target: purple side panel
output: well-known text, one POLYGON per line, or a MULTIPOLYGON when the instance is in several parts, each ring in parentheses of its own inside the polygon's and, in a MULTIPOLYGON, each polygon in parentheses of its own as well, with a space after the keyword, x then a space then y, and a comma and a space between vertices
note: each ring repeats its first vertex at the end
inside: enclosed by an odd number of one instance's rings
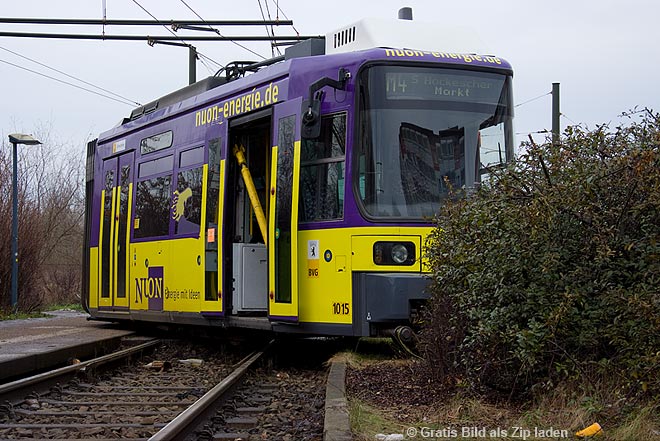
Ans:
POLYGON ((145 288, 147 293, 149 294, 148 303, 148 310, 159 311, 163 311, 164 279, 164 267, 150 267, 148 270, 148 284, 145 288))

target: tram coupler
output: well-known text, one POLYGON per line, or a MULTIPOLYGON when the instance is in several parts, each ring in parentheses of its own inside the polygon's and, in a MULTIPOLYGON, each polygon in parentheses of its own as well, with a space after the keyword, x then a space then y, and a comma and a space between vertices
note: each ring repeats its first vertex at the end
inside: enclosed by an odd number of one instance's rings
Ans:
POLYGON ((400 341, 405 344, 412 344, 416 341, 415 334, 411 327, 407 326, 399 326, 389 332, 391 332, 391 337, 396 339, 400 341))
POLYGON ((402 325, 392 329, 386 329, 383 333, 391 338, 396 347, 405 353, 406 353, 415 357, 419 357, 414 349, 418 339, 413 329, 409 326, 402 325))

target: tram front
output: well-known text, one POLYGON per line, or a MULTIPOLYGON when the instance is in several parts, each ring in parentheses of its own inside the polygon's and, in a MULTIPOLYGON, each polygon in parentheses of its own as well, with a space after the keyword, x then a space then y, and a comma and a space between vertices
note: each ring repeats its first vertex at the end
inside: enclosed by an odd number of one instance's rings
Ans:
POLYGON ((433 218, 452 189, 470 188, 483 181, 490 171, 511 159, 513 155, 511 68, 500 59, 497 68, 471 65, 467 57, 483 57, 450 54, 452 63, 459 56, 458 63, 393 64, 375 63, 361 68, 358 80, 358 124, 353 156, 352 191, 361 216, 373 226, 383 226, 382 235, 375 235, 368 240, 352 240, 358 255, 370 255, 373 260, 371 271, 353 271, 354 331, 357 335, 380 335, 414 322, 415 313, 427 297, 428 269, 424 265, 423 248, 425 239, 433 226, 433 218), (388 225, 400 227, 397 235, 386 235, 388 225))

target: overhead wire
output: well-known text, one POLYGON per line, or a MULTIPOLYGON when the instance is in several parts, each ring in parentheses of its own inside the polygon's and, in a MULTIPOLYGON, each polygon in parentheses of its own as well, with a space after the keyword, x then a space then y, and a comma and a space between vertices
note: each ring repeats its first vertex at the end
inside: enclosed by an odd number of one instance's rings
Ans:
POLYGON ((59 82, 96 95, 133 107, 136 104, 133 102, 129 102, 89 89, 49 75, 28 68, 0 59, 0 62, 4 63, 23 70, 45 77, 55 81, 59 82))
MULTIPOLYGON (((282 55, 278 45, 274 44, 277 42, 273 41, 271 44, 272 51, 273 55, 274 58, 275 54, 275 51, 277 51, 278 55, 282 55)), ((272 19, 269 6, 268 5, 269 0, 265 0, 264 2, 266 7, 267 14, 269 21, 272 21, 272 19)), ((275 37, 275 34, 273 25, 271 23, 270 28, 272 37, 275 37)), ((268 27, 268 25, 265 26, 268 27)))
MULTIPOLYGON (((209 24, 191 7, 187 4, 185 0, 180 0, 187 8, 209 27, 210 31, 211 30, 220 36, 223 36, 221 32, 217 29, 213 27, 209 24)), ((237 46, 265 60, 267 58, 262 55, 243 45, 237 42, 232 40, 231 42, 237 46)), ((209 58, 209 59, 222 68, 226 67, 225 66, 212 60, 209 58)))
MULTIPOLYGON (((265 17, 261 3, 261 0, 257 0, 261 15, 263 20, 265 21, 266 18, 265 17)), ((270 36, 269 30, 267 25, 265 26, 267 35, 270 36)), ((271 45, 271 51, 273 57, 274 55, 274 50, 272 46, 271 45)))
POLYGON ((0 46, 0 49, 10 53, 34 63, 46 68, 54 71, 60 74, 72 79, 95 88, 119 98, 134 105, 140 106, 142 104, 134 100, 130 99, 99 86, 74 76, 50 66, 31 58, 11 50, 4 47, 0 46))
MULTIPOLYGON (((136 5, 156 21, 156 22, 160 24, 169 32, 179 40, 185 45, 192 48, 192 45, 186 42, 182 37, 178 35, 164 23, 156 18, 154 15, 145 8, 136 0, 132 0, 136 5)), ((195 49, 196 53, 200 56, 200 52, 195 49)), ((204 57, 210 60, 212 59, 207 56, 204 57)), ((215 61, 213 62, 217 64, 222 65, 215 61)))
MULTIPOLYGON (((279 45, 275 45, 275 48, 278 54, 278 55, 282 55, 282 53, 279 47, 279 45)), ((271 24, 271 28, 273 36, 274 36, 274 29, 272 25, 271 24)), ((268 12, 269 19, 271 19, 270 9, 268 12)), ((275 2, 276 4, 276 0, 272 0, 275 2)), ((279 19, 278 17, 275 18, 279 19)), ((267 2, 269 1, 267 0, 266 0, 267 2)), ((274 43, 275 42, 271 43, 274 44, 274 43)), ((277 7, 277 4, 276 5, 277 7)))
POLYGON ((198 53, 201 59, 206 59, 206 60, 211 62, 215 64, 221 68, 224 68, 225 66, 219 63, 214 60, 207 57, 206 55, 198 53))
MULTIPOLYGON (((522 102, 515 105, 514 108, 527 104, 542 98, 549 95, 553 95, 551 90, 550 92, 548 92, 528 100, 522 102)), ((516 132, 515 135, 522 135, 541 134, 545 134, 550 133, 552 132, 546 129, 536 131, 528 132, 516 132)), ((568 119, 565 115, 561 114, 559 115, 563 116, 568 119)))
MULTIPOLYGON (((290 20, 283 10, 280 8, 278 2, 276 2, 276 7, 279 13, 280 11, 285 18, 285 19, 290 20)), ((298 36, 300 33, 293 24, 291 26, 298 36)), ((279 14, 278 17, 279 19, 279 14)))
POLYGON ((528 132, 516 132, 515 135, 521 135, 538 134, 543 134, 550 133, 552 132, 546 129, 541 130, 528 132))
POLYGON ((539 99, 552 94, 552 92, 549 92, 545 93, 536 97, 523 102, 515 105, 514 108, 524 105, 539 99))

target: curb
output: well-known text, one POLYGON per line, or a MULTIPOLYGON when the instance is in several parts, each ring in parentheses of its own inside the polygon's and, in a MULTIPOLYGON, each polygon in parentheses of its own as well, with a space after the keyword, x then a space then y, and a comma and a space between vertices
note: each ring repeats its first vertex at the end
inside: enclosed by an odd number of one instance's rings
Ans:
POLYGON ((352 441, 352 434, 350 428, 349 414, 347 402, 345 394, 345 383, 346 363, 343 361, 333 361, 329 371, 326 388, 324 430, 323 441, 352 441))

